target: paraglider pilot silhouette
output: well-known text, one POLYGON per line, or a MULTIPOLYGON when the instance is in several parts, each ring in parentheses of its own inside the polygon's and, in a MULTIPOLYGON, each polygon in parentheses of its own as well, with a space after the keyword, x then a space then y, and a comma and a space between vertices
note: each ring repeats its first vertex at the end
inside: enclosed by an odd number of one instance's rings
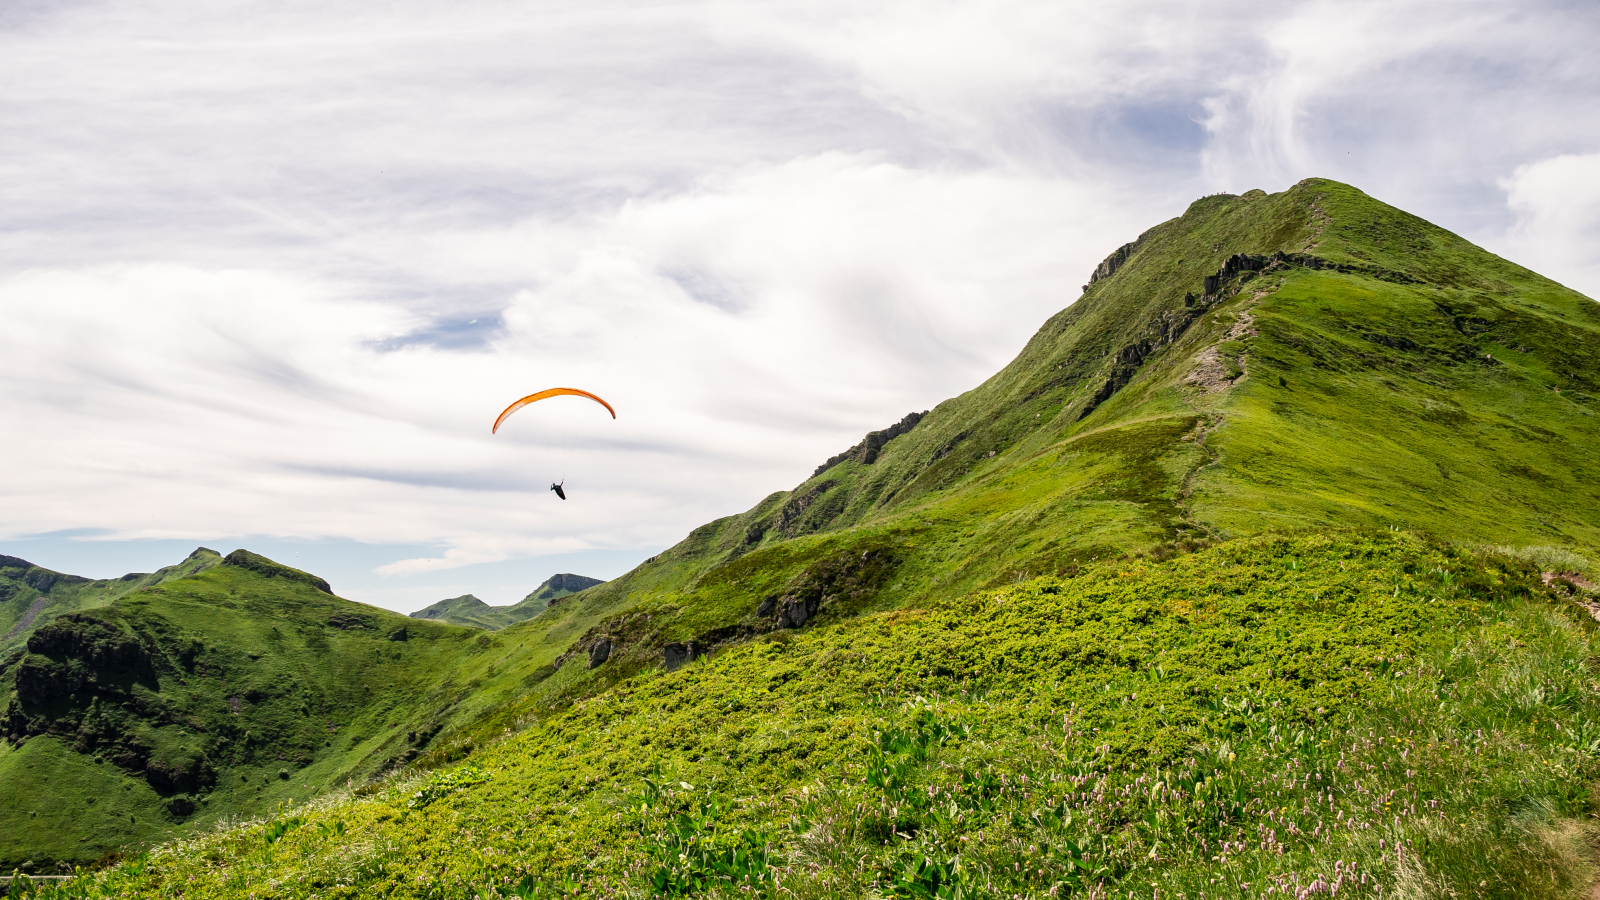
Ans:
MULTIPOLYGON (((615 420, 616 413, 609 403, 596 395, 580 389, 560 387, 544 390, 524 397, 516 401, 506 408, 496 420, 491 433, 497 433, 500 426, 510 415, 523 407, 535 402, 556 396, 569 395, 585 397, 594 401, 605 407, 615 420)), ((567 499, 563 481, 551 484, 550 489, 562 500, 567 499)))

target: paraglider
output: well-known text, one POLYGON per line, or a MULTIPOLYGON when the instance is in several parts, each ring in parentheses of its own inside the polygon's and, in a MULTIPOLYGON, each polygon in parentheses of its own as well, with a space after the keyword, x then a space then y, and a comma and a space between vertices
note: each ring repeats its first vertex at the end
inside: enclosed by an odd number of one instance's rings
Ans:
POLYGON ((563 387, 558 387, 545 390, 526 396, 516 401, 506 408, 496 420, 492 429, 492 433, 496 433, 503 422, 514 412, 529 404, 555 396, 570 395, 585 397, 594 401, 605 407, 614 419, 616 418, 615 410, 605 400, 594 394, 580 389, 563 387))
MULTIPOLYGON (((497 433, 500 426, 510 415, 523 407, 535 402, 559 395, 573 395, 587 398, 605 407, 614 419, 616 418, 615 410, 605 400, 594 394, 577 388, 558 387, 540 391, 517 400, 505 409, 496 420, 491 433, 497 433)), ((562 500, 567 500, 563 481, 551 484, 549 489, 562 500)))

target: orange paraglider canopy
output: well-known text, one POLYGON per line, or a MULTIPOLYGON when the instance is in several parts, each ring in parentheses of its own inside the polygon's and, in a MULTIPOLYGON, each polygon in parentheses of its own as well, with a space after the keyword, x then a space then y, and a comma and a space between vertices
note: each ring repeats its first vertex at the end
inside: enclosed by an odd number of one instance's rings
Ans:
POLYGON ((551 397, 561 395, 571 395, 585 397, 594 401, 605 407, 615 420, 616 414, 611 405, 595 394, 577 388, 559 387, 545 390, 526 396, 516 401, 506 408, 495 421, 492 433, 496 433, 501 425, 512 413, 529 404, 551 397))

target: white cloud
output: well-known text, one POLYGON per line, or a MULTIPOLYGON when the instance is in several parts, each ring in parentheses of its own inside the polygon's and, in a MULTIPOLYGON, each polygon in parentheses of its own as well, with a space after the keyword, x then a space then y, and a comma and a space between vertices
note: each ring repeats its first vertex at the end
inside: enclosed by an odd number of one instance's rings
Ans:
POLYGON ((131 537, 238 532, 450 544, 444 555, 384 566, 384 574, 407 574, 537 553, 669 542, 693 525, 800 480, 810 466, 866 430, 964 389, 1002 365, 1041 320, 1076 294, 1064 289, 1093 261, 1082 249, 1095 226, 1124 234, 1133 223, 1093 213, 1106 204, 1093 190, 990 172, 911 171, 889 163, 830 155, 703 182, 689 192, 562 224, 534 223, 480 243, 470 235, 446 235, 424 266, 479 265, 531 284, 505 299, 502 330, 477 351, 457 353, 424 345, 384 350, 395 337, 427 324, 415 314, 341 296, 340 285, 302 282, 270 273, 154 266, 26 272, 0 282, 0 314, 14 325, 0 337, 0 379, 29 384, 41 370, 55 373, 47 393, 13 393, 4 412, 34 436, 0 476, 0 491, 17 501, 0 510, 0 527, 13 534, 94 525, 131 537), (595 389, 620 409, 617 422, 587 403, 553 400, 518 414, 497 437, 486 426, 509 399, 551 383, 595 389), (543 492, 550 479, 570 481, 575 501, 561 504, 543 492))
POLYGON ((1561 183, 1585 177, 1600 136, 1596 17, 1586 9, 1485 3, 927 3, 370 3, 106 1, 0 14, 0 422, 0 537, 89 527, 115 539, 249 534, 405 545, 408 559, 379 566, 391 578, 350 589, 400 597, 404 578, 531 555, 665 546, 693 526, 789 486, 865 432, 972 386, 1004 364, 1046 317, 1075 299, 1084 276, 1106 252, 1212 189, 1278 188, 1311 174, 1343 178, 1479 240, 1593 281, 1591 204, 1561 183), (514 396, 550 383, 590 387, 619 407, 615 422, 577 401, 545 403, 491 438, 487 423, 514 396), (565 476, 573 499, 557 501, 544 487, 565 476))
POLYGON ((1516 221, 1508 236, 1509 255, 1518 262, 1594 298, 1600 298, 1600 153, 1581 155, 1562 155, 1521 166, 1501 183, 1516 221))

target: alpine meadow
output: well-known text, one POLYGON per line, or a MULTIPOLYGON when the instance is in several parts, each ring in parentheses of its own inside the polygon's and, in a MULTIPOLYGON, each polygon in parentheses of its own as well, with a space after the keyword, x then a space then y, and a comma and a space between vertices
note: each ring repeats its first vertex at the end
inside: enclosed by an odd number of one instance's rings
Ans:
POLYGON ((0 557, 0 859, 12 895, 58 898, 855 898, 1588 897, 1600 875, 1600 641, 1593 582, 1600 579, 1600 310, 1592 300, 1342 183, 1310 178, 1279 194, 1209 195, 1118 249, 1006 367, 973 390, 874 432, 743 514, 710 522, 625 575, 603 583, 563 574, 509 608, 459 596, 407 617, 337 598, 324 580, 246 551, 196 553, 155 574, 92 582, 0 557))

